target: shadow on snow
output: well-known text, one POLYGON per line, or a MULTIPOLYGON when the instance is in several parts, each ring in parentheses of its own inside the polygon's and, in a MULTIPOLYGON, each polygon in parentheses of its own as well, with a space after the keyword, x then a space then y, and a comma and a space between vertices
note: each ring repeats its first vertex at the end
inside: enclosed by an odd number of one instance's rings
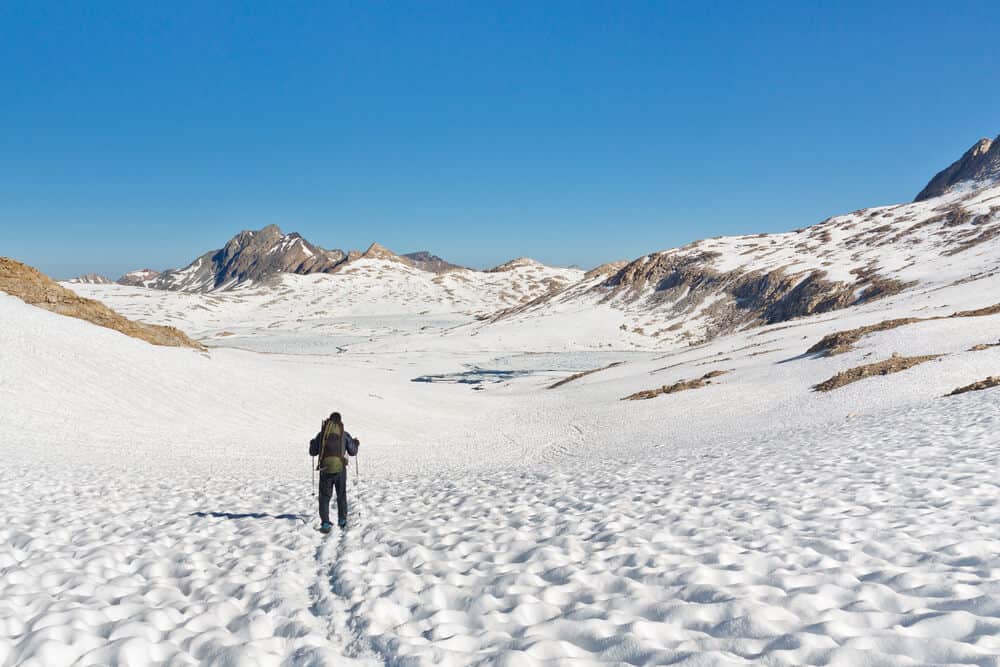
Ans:
POLYGON ((197 512, 192 512, 189 516, 232 519, 236 520, 241 519, 264 519, 269 518, 276 519, 302 521, 303 516, 295 514, 281 514, 275 515, 257 512, 247 513, 213 512, 206 512, 201 511, 197 512))

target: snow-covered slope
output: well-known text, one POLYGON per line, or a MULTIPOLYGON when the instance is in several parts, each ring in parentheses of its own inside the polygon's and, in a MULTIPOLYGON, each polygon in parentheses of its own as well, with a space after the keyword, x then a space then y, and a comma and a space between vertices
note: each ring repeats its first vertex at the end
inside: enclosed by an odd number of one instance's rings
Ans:
POLYGON ((936 289, 1000 271, 1000 185, 971 192, 962 191, 915 203, 866 209, 828 219, 814 226, 788 233, 716 238, 644 256, 620 269, 588 273, 588 278, 558 293, 549 294, 535 303, 505 313, 502 318, 532 327, 539 317, 561 318, 567 328, 573 319, 607 306, 609 320, 653 345, 668 348, 678 344, 694 344, 741 329, 869 303, 910 289, 936 289))
MULTIPOLYGON (((66 665, 115 664, 319 665, 344 664, 477 665, 715 664, 832 665, 995 664, 1000 653, 1000 495, 996 475, 1000 445, 996 389, 944 399, 945 393, 1000 371, 1000 314, 921 322, 864 337, 851 353, 818 359, 803 352, 829 332, 915 312, 928 317, 995 304, 1000 276, 924 293, 908 292, 854 309, 748 331, 669 353, 504 354, 474 351, 474 336, 452 338, 450 350, 398 352, 399 334, 382 334, 387 351, 298 356, 316 349, 267 327, 255 333, 291 354, 156 349, 112 332, 47 313, 0 294, 0 451, 5 463, 0 473, 0 664, 66 665), (351 530, 325 541, 313 530, 306 442, 331 409, 339 409, 362 444, 361 470, 351 471, 351 530), (810 388, 840 371, 892 355, 945 355, 896 375, 870 378, 824 395, 810 388), (729 371, 704 388, 644 401, 618 400, 635 392, 713 371, 729 371), (412 379, 471 368, 511 372, 498 383, 474 385, 412 379), (557 379, 613 361, 626 363, 547 390, 557 379)), ((154 290, 131 290, 139 302, 154 290)))
POLYGON ((1000 665, 1000 386, 1000 327, 1000 273, 997 246, 1000 188, 991 188, 841 216, 789 234, 709 240, 584 275, 519 259, 492 272, 420 270, 377 246, 329 274, 278 274, 224 291, 192 293, 107 285, 72 286, 134 318, 180 327, 211 342, 208 351, 156 348, 82 321, 56 316, 0 293, 0 605, 0 665, 438 665, 1000 665), (341 411, 362 452, 349 475, 350 527, 325 539, 316 532, 307 441, 332 410, 341 411), (839 332, 837 354, 821 354, 816 344, 839 332))
POLYGON ((528 260, 487 272, 459 269, 436 274, 391 259, 360 257, 331 274, 297 275, 283 272, 264 284, 242 284, 239 288, 205 294, 103 285, 72 285, 81 294, 101 301, 127 316, 146 322, 173 325, 202 339, 271 352, 280 340, 308 340, 313 348, 334 351, 339 347, 390 335, 440 331, 473 322, 502 310, 535 300, 547 292, 574 283, 583 276, 583 271, 549 267, 528 260))

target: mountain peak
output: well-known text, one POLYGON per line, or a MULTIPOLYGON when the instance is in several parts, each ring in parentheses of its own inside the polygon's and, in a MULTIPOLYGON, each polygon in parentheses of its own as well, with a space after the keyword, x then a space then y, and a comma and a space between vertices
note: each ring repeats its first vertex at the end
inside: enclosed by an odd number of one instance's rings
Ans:
POLYGON ((302 274, 332 271, 345 260, 346 254, 339 250, 327 250, 310 244, 297 233, 284 234, 278 226, 271 224, 257 231, 245 230, 232 237, 223 248, 201 256, 184 269, 168 271, 158 277, 151 286, 163 289, 190 291, 207 291, 226 288, 248 282, 261 282, 281 273, 295 273, 302 274))
POLYGON ((494 273, 499 272, 510 271, 519 268, 537 266, 542 266, 540 262, 528 257, 520 257, 488 270, 488 272, 494 273))
POLYGON ((419 251, 402 255, 402 257, 410 262, 417 268, 434 273, 445 273, 451 271, 463 269, 464 267, 451 263, 427 251, 419 251))
POLYGON ((1000 179, 1000 136, 995 140, 984 138, 979 140, 956 161, 934 176, 924 189, 917 196, 914 201, 921 201, 945 194, 958 184, 993 183, 1000 179))
POLYGON ((145 269, 134 270, 127 273, 120 277, 116 282, 121 285, 137 287, 150 287, 161 274, 161 273, 152 269, 144 268, 145 269))
POLYGON ((400 260, 401 258, 395 253, 374 241, 362 255, 363 258, 372 259, 389 259, 400 260))
POLYGON ((991 147, 994 140, 987 137, 987 138, 981 138, 973 148, 976 154, 983 154, 987 152, 991 147))

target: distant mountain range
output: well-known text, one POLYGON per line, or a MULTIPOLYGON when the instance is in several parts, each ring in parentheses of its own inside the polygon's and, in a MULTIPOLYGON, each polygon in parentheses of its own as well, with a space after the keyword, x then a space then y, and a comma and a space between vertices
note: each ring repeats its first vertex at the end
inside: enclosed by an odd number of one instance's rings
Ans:
MULTIPOLYGON (((530 274, 530 284, 518 284, 517 298, 492 299, 492 303, 509 305, 489 319, 500 321, 602 305, 619 312, 624 329, 665 342, 698 342, 742 328, 860 305, 915 287, 964 280, 1000 269, 1000 140, 982 139, 954 163, 933 177, 913 203, 858 210, 794 232, 711 239, 643 256, 631 262, 609 263, 585 273, 545 267, 525 257, 483 273, 456 266, 427 252, 398 255, 375 243, 363 252, 324 249, 272 225, 258 231, 241 231, 220 249, 207 252, 186 267, 159 273, 149 270, 133 271, 117 281, 123 284, 189 292, 212 292, 251 285, 266 286, 284 274, 339 274, 349 266, 376 264, 371 275, 381 280, 406 282, 408 273, 455 274, 455 280, 437 284, 449 299, 458 283, 496 288, 496 283, 471 277, 511 271, 510 285, 530 274)), ((76 279, 85 283, 101 283, 107 279, 92 275, 76 279)))
POLYGON ((297 233, 284 234, 275 224, 257 231, 245 230, 237 234, 220 249, 207 252, 183 268, 160 272, 150 269, 130 271, 115 281, 99 274, 86 274, 66 282, 80 284, 115 284, 179 291, 200 292, 224 290, 248 283, 263 283, 285 273, 304 275, 319 273, 334 273, 357 259, 381 259, 395 261, 435 274, 465 269, 426 251, 398 255, 374 242, 365 252, 324 249, 309 242, 297 233))
POLYGON ((116 281, 111 280, 105 276, 98 274, 92 273, 79 276, 69 280, 67 282, 75 284, 95 284, 99 285, 106 284, 115 284, 116 281))

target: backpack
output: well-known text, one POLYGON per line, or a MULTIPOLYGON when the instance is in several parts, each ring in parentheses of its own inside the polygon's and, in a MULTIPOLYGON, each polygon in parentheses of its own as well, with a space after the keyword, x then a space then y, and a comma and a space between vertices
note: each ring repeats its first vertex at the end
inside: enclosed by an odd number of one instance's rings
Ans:
POLYGON ((318 468, 324 472, 331 473, 340 473, 346 469, 346 459, 345 432, 342 423, 338 424, 330 420, 325 420, 321 430, 321 441, 318 468))

